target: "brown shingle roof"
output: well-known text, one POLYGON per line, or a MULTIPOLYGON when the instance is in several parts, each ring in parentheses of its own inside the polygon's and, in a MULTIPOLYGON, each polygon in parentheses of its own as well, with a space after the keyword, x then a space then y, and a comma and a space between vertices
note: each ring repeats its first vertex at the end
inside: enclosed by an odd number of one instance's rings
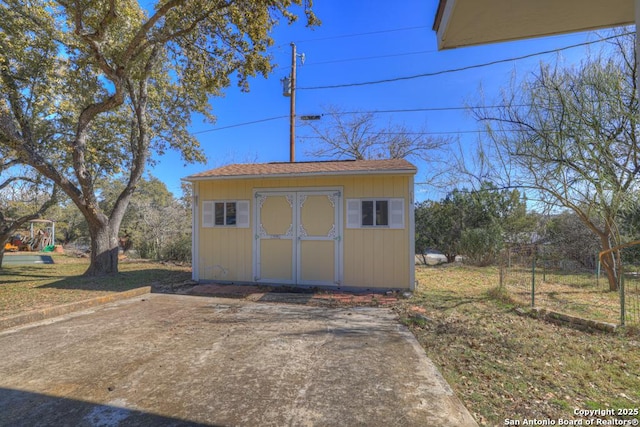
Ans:
POLYGON ((188 176, 185 180, 190 181, 209 179, 238 178, 245 178, 263 176, 323 175, 342 175, 382 173, 414 174, 418 171, 414 165, 403 159, 390 159, 386 160, 357 160, 335 161, 297 162, 292 163, 288 162, 253 164, 232 164, 188 176))

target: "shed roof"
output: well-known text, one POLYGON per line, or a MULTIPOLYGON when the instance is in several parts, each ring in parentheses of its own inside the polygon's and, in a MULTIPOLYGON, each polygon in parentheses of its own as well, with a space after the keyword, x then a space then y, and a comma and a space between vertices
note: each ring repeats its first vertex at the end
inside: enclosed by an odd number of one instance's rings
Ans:
POLYGON ((281 177, 327 175, 352 175, 375 174, 414 174, 418 171, 414 165, 403 159, 388 159, 384 160, 355 160, 333 161, 292 162, 283 162, 252 164, 233 164, 191 175, 185 178, 186 181, 194 181, 218 179, 248 178, 261 177, 281 177))

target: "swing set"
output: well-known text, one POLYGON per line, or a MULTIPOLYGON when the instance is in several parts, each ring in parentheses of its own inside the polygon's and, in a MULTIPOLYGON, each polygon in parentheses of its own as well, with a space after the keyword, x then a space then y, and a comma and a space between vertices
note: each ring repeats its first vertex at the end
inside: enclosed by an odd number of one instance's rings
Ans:
POLYGON ((5 251, 13 252, 20 251, 26 251, 31 252, 35 251, 50 252, 54 251, 55 245, 55 221, 43 219, 30 220, 30 222, 28 234, 17 233, 10 241, 5 244, 5 251))

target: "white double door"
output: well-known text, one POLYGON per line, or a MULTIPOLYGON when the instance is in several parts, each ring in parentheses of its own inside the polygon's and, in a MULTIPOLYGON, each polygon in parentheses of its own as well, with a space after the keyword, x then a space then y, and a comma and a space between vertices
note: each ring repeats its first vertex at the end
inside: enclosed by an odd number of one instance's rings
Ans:
POLYGON ((340 190, 306 190, 304 191, 258 191, 255 195, 255 215, 254 278, 257 282, 291 284, 320 285, 339 285, 341 281, 341 267, 342 228, 341 213, 342 196, 340 190))

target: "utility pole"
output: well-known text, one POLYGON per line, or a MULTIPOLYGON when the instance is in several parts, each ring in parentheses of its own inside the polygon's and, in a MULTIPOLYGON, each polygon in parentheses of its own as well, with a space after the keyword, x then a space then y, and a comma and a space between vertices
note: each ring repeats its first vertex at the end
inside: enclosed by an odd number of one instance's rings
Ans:
POLYGON ((305 54, 303 53, 299 55, 296 52, 296 46, 292 41, 291 45, 292 49, 291 68, 291 75, 288 77, 284 77, 281 81, 283 84, 283 95, 286 97, 290 97, 290 161, 291 163, 295 162, 295 124, 296 116, 295 111, 296 73, 297 57, 299 56, 303 65, 305 61, 305 54))
POLYGON ((291 45, 292 49, 291 81, 290 82, 291 86, 290 99, 290 161, 291 163, 295 162, 295 102, 296 80, 296 67, 297 59, 296 50, 296 46, 292 41, 291 45))

